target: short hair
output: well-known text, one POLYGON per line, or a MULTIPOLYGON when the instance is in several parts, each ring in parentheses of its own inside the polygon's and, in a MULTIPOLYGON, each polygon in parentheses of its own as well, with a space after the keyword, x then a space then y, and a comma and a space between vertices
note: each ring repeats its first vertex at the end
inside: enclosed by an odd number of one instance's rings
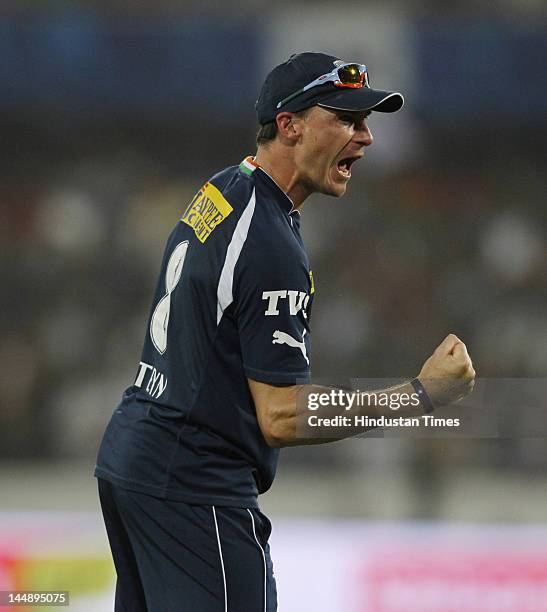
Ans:
MULTIPOLYGON (((266 144, 272 141, 276 138, 278 132, 278 128, 275 120, 264 124, 260 125, 256 136, 256 140, 257 146, 266 144)), ((294 113, 294 114, 300 118, 304 118, 313 107, 309 107, 305 109, 294 113)))
POLYGON ((260 125, 256 136, 256 142, 257 146, 265 144, 275 139, 278 132, 277 124, 275 120, 267 123, 263 125, 260 125))

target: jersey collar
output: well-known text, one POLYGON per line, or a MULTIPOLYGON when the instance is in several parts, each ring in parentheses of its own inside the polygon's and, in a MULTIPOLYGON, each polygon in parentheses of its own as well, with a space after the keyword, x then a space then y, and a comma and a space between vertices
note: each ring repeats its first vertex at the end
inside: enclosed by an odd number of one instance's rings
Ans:
POLYGON ((279 196, 277 200, 281 207, 289 214, 295 213, 300 214, 298 210, 294 208, 293 202, 289 197, 270 175, 258 164, 257 164, 252 156, 247 156, 241 163, 239 167, 242 172, 250 176, 257 170, 259 170, 259 174, 267 179, 267 180, 275 190, 279 196))

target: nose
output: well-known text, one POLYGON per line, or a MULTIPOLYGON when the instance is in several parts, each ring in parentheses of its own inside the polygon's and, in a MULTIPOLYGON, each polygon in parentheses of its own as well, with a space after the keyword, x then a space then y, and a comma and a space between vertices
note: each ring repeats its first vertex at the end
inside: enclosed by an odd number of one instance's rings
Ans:
POLYGON ((360 124, 355 125, 355 130, 354 139, 362 146, 370 146, 373 142, 374 139, 371 131, 365 119, 363 119, 360 124))

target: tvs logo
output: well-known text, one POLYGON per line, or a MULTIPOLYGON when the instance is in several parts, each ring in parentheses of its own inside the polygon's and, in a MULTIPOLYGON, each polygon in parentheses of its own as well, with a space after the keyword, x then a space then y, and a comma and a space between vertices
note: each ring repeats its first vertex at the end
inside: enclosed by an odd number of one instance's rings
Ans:
POLYGON ((306 292, 294 290, 278 290, 274 291, 264 291, 262 294, 262 300, 268 300, 268 305, 264 313, 267 316, 279 315, 279 300, 283 300, 287 299, 289 308, 290 315, 297 315, 301 310, 304 318, 307 318, 307 314, 306 309, 308 305, 310 297, 306 292))

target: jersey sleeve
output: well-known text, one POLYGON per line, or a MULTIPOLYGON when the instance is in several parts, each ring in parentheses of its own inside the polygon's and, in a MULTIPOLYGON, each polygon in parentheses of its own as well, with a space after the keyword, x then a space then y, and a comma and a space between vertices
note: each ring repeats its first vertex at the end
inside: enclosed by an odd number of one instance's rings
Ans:
POLYGON ((309 272, 303 262, 296 262, 288 255, 278 250, 259 249, 246 253, 239 265, 235 305, 235 310, 245 373, 247 377, 265 383, 282 385, 301 384, 309 381, 311 340, 308 313, 311 306, 311 285, 309 272))

